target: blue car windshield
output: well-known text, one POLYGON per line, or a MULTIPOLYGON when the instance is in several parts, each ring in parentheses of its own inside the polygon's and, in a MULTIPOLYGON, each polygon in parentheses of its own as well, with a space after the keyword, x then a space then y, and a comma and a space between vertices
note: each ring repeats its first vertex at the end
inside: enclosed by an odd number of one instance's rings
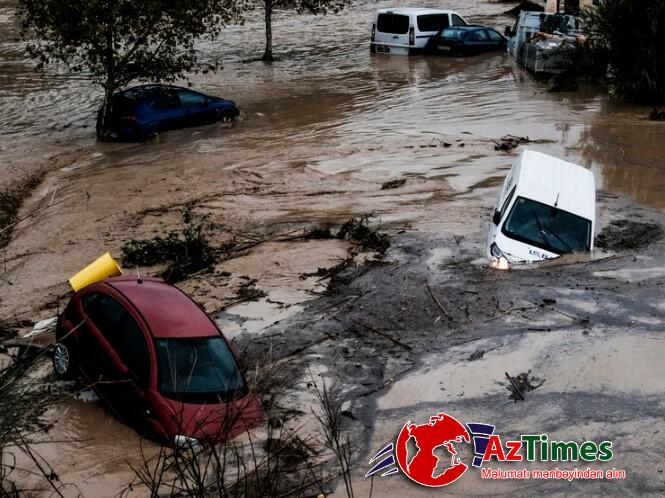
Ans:
POLYGON ((461 29, 453 27, 443 29, 441 37, 450 39, 454 39, 461 40, 468 31, 468 30, 461 29))
POLYGON ((234 357, 225 341, 220 337, 209 337, 192 339, 155 339, 159 369, 158 389, 166 397, 189 403, 202 403, 226 401, 246 394, 247 388, 234 357))
POLYGON ((590 250, 591 236, 591 221, 561 209, 522 197, 518 197, 502 229, 503 233, 509 237, 557 254, 562 254, 590 250))

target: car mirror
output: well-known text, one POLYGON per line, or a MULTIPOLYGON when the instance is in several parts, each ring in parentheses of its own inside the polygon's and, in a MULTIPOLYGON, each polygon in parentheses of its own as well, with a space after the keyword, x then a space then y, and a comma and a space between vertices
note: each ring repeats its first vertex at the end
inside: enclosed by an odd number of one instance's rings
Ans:
POLYGON ((497 227, 501 219, 501 213, 499 210, 495 210, 492 219, 492 221, 497 227))

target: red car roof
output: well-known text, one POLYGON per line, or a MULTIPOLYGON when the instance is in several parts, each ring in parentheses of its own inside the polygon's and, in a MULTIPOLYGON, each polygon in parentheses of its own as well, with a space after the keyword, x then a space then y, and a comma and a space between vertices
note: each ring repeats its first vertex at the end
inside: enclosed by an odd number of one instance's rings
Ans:
POLYGON ((141 314, 147 323, 153 337, 160 338, 187 338, 213 336, 219 335, 219 331, 201 308, 196 304, 182 291, 160 279, 150 278, 144 278, 139 282, 136 277, 124 276, 106 279, 104 283, 111 286, 125 296, 141 314))

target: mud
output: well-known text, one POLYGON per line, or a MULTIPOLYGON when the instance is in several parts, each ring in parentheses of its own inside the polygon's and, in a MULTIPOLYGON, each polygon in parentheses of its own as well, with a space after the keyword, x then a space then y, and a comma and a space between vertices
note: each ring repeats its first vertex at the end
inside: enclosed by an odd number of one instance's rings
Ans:
POLYGON ((615 250, 636 249, 655 242, 661 239, 664 233, 662 227, 656 224, 629 220, 616 220, 605 227, 598 235, 596 239, 596 243, 599 248, 611 250, 615 250))
MULTIPOLYGON (((222 44, 201 47, 204 54, 225 59, 224 71, 191 80, 202 91, 236 100, 243 111, 237 123, 173 131, 145 144, 95 144, 94 118, 101 93, 87 82, 51 70, 40 80, 14 39, 13 2, 0 0, 0 190, 19 188, 22 178, 42 177, 15 216, 23 218, 0 253, 0 321, 22 332, 61 309, 70 291, 66 282, 72 274, 107 250, 118 256, 129 240, 149 240, 181 228, 181 210, 190 203, 215 225, 207 240, 216 248, 234 241, 246 248, 178 283, 207 309, 233 340, 246 366, 265 359, 282 360, 292 384, 283 401, 299 414, 301 426, 313 431, 311 372, 341 383, 356 449, 358 490, 368 484, 360 478, 368 455, 393 437, 406 418, 424 418, 443 407, 461 418, 501 422, 505 432, 550 430, 564 438, 614 438, 630 478, 611 489, 540 484, 536 492, 657 492, 664 484, 648 458, 662 457, 660 392, 663 306, 659 304, 665 270, 662 242, 568 257, 532 268, 504 273, 491 272, 483 259, 484 232, 500 185, 513 159, 526 146, 583 164, 594 172, 600 189, 598 230, 620 219, 665 226, 661 213, 637 205, 663 210, 665 126, 648 119, 644 108, 623 104, 589 89, 561 94, 551 93, 501 53, 465 59, 370 56, 367 44, 375 2, 359 2, 337 16, 276 18, 275 41, 280 61, 270 65, 242 62, 262 49, 261 20, 253 13, 245 26, 227 27, 222 44), (332 238, 347 220, 369 214, 390 243, 383 255, 359 250, 358 241, 332 238), (512 375, 528 371, 548 381, 517 404, 507 397, 506 363, 512 375), (495 150, 506 135, 535 141, 495 150)), ((75 482, 86 496, 116 495, 132 477, 123 461, 137 462, 140 437, 113 419, 98 403, 72 399, 47 411, 54 440, 76 441, 45 446, 63 481, 75 482)), ((507 6, 475 0, 447 4, 472 20, 502 29, 515 20, 501 13, 507 6)), ((376 497, 392 488, 403 497, 420 493, 403 479, 374 482, 376 497)), ((483 494, 488 488, 472 481, 450 492, 483 494)), ((500 483, 495 492, 525 492, 509 483, 500 483)), ((159 273, 164 268, 143 265, 141 274, 159 273)))
MULTIPOLYGON (((654 493, 663 488, 663 479, 639 448, 645 443, 655 455, 663 455, 660 446, 664 426, 657 413, 664 400, 661 390, 664 312, 659 300, 665 275, 657 272, 665 256, 662 245, 655 244, 570 264, 566 261, 498 274, 466 256, 482 251, 483 231, 465 237, 420 232, 394 235, 385 261, 361 272, 334 297, 311 302, 303 313, 265 331, 266 336, 242 336, 237 339, 253 355, 269 349, 274 358, 288 357, 296 370, 312 362, 327 364, 327 379, 342 384, 359 462, 355 481, 360 490, 368 491, 364 465, 376 451, 394 439, 406 420, 425 420, 439 409, 459 415, 459 419, 496 423, 504 433, 518 434, 541 430, 567 438, 615 440, 617 462, 630 473, 625 481, 610 483, 532 483, 527 492, 522 483, 501 483, 493 492, 526 495, 536 492, 582 494, 607 492, 625 494, 654 493), (652 273, 649 279, 627 283, 607 276, 617 270, 652 273), (507 391, 512 389, 504 374, 508 369, 526 399, 516 403, 507 391), (448 254, 436 257, 432 271, 432 249, 449 248, 448 254), (371 331, 381 331, 404 346, 371 331), (292 354, 305 347, 307 354, 292 354)), ((663 226, 665 215, 634 206, 622 199, 607 199, 600 204, 600 213, 620 213, 663 226)), ((424 496, 428 493, 410 485, 407 479, 392 477, 373 481, 376 495, 424 496)), ((454 494, 485 494, 487 484, 472 476, 449 490, 454 494)))

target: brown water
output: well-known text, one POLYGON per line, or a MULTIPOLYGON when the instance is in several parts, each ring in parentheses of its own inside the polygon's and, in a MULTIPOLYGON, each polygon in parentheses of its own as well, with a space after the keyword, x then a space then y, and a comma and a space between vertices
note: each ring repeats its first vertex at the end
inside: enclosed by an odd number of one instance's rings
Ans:
MULTIPOLYGON (((556 140, 555 145, 539 147, 587 165, 597 173, 599 186, 629 194, 639 202, 665 208, 662 180, 665 124, 648 122, 645 109, 612 102, 604 95, 585 92, 551 94, 504 55, 490 55, 467 60, 426 57, 371 57, 367 41, 372 15, 378 4, 362 1, 338 16, 277 17, 274 36, 280 62, 272 65, 241 62, 260 53, 263 41, 260 21, 253 14, 245 25, 228 27, 219 42, 200 46, 206 57, 223 59, 226 68, 216 75, 196 76, 192 80, 196 88, 236 100, 243 111, 242 122, 230 132, 210 127, 193 135, 191 131, 170 133, 159 146, 124 147, 134 164, 177 160, 174 155, 218 156, 239 148, 245 164, 257 165, 269 154, 274 161, 300 159, 324 173, 347 172, 360 177, 413 173, 428 176, 442 174, 442 170, 461 165, 464 171, 451 182, 454 189, 463 192, 507 163, 488 159, 469 149, 446 151, 443 161, 439 151, 405 149, 397 145, 421 145, 433 137, 424 131, 458 135, 464 131, 491 138, 507 133, 556 140)), ((101 94, 81 77, 68 77, 53 70, 43 79, 31 71, 31 64, 14 38, 11 1, 0 1, 0 101, 1 151, 7 156, 29 161, 25 154, 35 154, 35 140, 44 146, 59 145, 65 140, 103 153, 97 163, 108 164, 118 147, 93 145, 94 116, 101 94)), ((512 20, 499 14, 506 7, 478 0, 447 3, 471 19, 501 28, 512 20)))
MULTIPOLYGON (((593 170, 600 188, 629 195, 635 200, 661 210, 665 208, 665 124, 646 120, 647 109, 619 103, 594 90, 553 95, 502 53, 466 59, 371 56, 367 47, 373 11, 386 5, 359 1, 340 15, 323 17, 278 15, 274 29, 277 63, 242 62, 262 53, 262 22, 252 14, 245 25, 227 28, 220 42, 200 46, 206 57, 222 57, 226 66, 219 74, 192 77, 194 88, 237 101, 243 113, 232 126, 216 125, 167 133, 148 144, 97 144, 94 140, 94 118, 101 94, 82 77, 70 78, 53 67, 43 79, 34 73, 15 36, 11 1, 0 0, 0 187, 10 184, 22 174, 47 168, 55 170, 27 201, 26 211, 52 199, 71 198, 18 226, 3 256, 5 280, 0 279, 0 317, 41 318, 50 314, 44 307, 63 298, 68 276, 108 249, 116 253, 127 238, 152 236, 176 225, 179 206, 193 199, 218 222, 220 241, 232 232, 270 235, 317 223, 338 223, 353 215, 374 211, 388 227, 473 233, 481 229, 500 180, 515 156, 496 152, 490 139, 512 134, 549 141, 532 147, 581 163, 593 170), (384 180, 404 176, 408 183, 398 190, 380 190, 384 180)), ((60 469, 62 479, 76 481, 90 493, 116 493, 127 483, 128 470, 119 463, 135 456, 139 438, 115 421, 99 405, 73 401, 54 410, 58 437, 76 440, 96 437, 95 443, 74 443, 66 450, 77 455, 72 467, 60 469), (91 462, 97 449, 110 457, 91 462)), ((248 257, 217 266, 215 272, 230 271, 234 276, 229 284, 216 274, 191 279, 182 285, 211 311, 233 300, 236 276, 250 275, 270 294, 294 296, 314 288, 311 282, 298 285, 298 275, 334 264, 341 248, 324 250, 305 242, 272 246, 269 257, 248 257)), ((502 27, 513 22, 500 14, 506 5, 485 2, 454 0, 446 3, 473 21, 502 27)))

